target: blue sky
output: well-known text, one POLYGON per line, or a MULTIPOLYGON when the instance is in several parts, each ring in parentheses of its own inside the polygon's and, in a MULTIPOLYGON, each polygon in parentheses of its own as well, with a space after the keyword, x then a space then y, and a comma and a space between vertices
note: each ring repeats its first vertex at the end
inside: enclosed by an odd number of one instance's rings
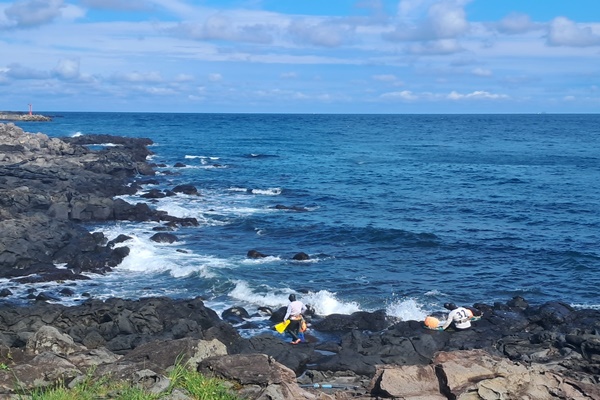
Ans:
POLYGON ((600 113, 600 2, 596 0, 554 0, 534 1, 510 0, 261 0, 0 0, 0 110, 26 111, 31 103, 35 111, 95 111, 304 113, 600 113))

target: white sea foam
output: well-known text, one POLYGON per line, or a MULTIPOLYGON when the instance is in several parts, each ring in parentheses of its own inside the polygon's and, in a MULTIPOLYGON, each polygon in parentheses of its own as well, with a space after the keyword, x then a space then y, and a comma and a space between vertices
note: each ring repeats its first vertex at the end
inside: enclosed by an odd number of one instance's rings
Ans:
POLYGON ((185 155, 184 159, 199 159, 203 160, 207 159, 212 160, 219 160, 220 158, 221 157, 205 156, 187 155, 185 155))
POLYGON ((423 309, 423 305, 419 303, 413 299, 402 299, 391 302, 386 308, 386 315, 397 317, 404 321, 411 320, 422 321, 429 313, 423 309))
MULTIPOLYGON (((277 212, 276 209, 260 207, 253 207, 247 204, 249 197, 241 194, 232 193, 228 190, 227 192, 218 192, 207 190, 202 190, 202 196, 195 196, 178 193, 177 195, 149 201, 136 195, 124 195, 117 197, 133 204, 142 202, 148 204, 151 208, 167 212, 171 216, 182 218, 196 218, 202 226, 216 226, 225 224, 222 220, 217 221, 208 217, 208 215, 216 215, 241 217, 261 213, 268 213, 277 212)), ((144 187, 138 194, 144 192, 144 187)))
POLYGON ((600 304, 584 304, 572 303, 571 306, 576 309, 587 309, 600 310, 600 304))
POLYGON ((247 282, 237 280, 235 288, 228 295, 235 299, 259 306, 265 306, 277 309, 288 304, 288 297, 290 293, 295 293, 300 300, 314 308, 316 314, 324 316, 335 313, 344 314, 350 314, 360 310, 360 306, 354 302, 343 302, 336 298, 336 294, 325 290, 314 293, 297 293, 290 289, 284 288, 275 289, 273 288, 262 288, 268 291, 265 293, 261 293, 249 286, 247 282))
POLYGON ((83 136, 83 133, 79 131, 75 133, 70 137, 78 137, 83 136))
POLYGON ((264 195, 271 196, 276 196, 281 194, 282 190, 281 188, 269 188, 265 189, 253 189, 250 191, 254 194, 264 195))
POLYGON ((258 306, 277 308, 287 304, 288 300, 287 299, 288 294, 273 289, 268 287, 264 288, 268 293, 257 293, 249 286, 247 282, 241 281, 235 281, 235 287, 228 295, 234 299, 243 301, 258 306))
POLYGON ((269 264, 275 262, 280 262, 282 259, 278 256, 265 256, 267 257, 253 259, 255 258, 248 258, 241 261, 242 264, 250 265, 265 264, 269 264))
POLYGON ((345 302, 341 301, 336 297, 336 293, 333 293, 326 290, 322 290, 315 293, 301 294, 302 299, 306 304, 310 304, 315 310, 316 314, 321 315, 328 315, 336 313, 339 314, 350 314, 361 310, 360 305, 355 302, 345 302))
POLYGON ((138 226, 130 226, 130 231, 125 227, 119 225, 103 232, 110 241, 119 234, 126 234, 132 238, 114 247, 127 246, 131 251, 119 266, 119 270, 147 274, 167 272, 174 277, 184 277, 196 274, 205 278, 215 277, 212 270, 231 266, 228 261, 212 256, 204 256, 188 252, 176 251, 185 243, 179 242, 172 244, 156 243, 150 240, 148 234, 144 234, 142 229, 138 226))

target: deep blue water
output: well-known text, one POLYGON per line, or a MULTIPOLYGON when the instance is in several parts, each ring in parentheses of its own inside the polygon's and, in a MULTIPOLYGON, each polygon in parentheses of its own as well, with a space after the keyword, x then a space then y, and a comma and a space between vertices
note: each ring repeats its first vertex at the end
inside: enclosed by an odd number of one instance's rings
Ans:
MULTIPOLYGON (((557 299, 580 307, 599 307, 600 265, 600 115, 319 115, 63 113, 49 123, 18 123, 28 132, 42 132, 54 137, 78 134, 107 134, 152 138, 153 162, 169 165, 159 169, 160 190, 184 183, 196 185, 202 197, 179 196, 161 200, 152 206, 178 216, 197 217, 201 226, 174 231, 181 241, 171 245, 158 245, 148 240, 155 225, 122 223, 92 227, 112 238, 122 232, 134 236, 131 256, 108 277, 94 277, 97 286, 76 282, 95 297, 165 295, 176 297, 204 296, 217 311, 232 305, 244 305, 251 311, 262 305, 276 307, 287 304, 287 295, 294 291, 323 314, 386 308, 390 314, 416 319, 450 301, 465 304, 503 302, 518 294, 534 304, 557 299), (245 255, 251 248, 272 256, 261 260, 249 260, 245 255), (311 255, 308 262, 291 261, 291 256, 301 251, 311 255), (277 205, 305 208, 305 212, 273 209, 277 205), (186 168, 173 168, 176 162, 186 163, 186 168)), ((133 195, 127 201, 145 201, 133 195)), ((76 297, 64 301, 81 301, 76 297)))

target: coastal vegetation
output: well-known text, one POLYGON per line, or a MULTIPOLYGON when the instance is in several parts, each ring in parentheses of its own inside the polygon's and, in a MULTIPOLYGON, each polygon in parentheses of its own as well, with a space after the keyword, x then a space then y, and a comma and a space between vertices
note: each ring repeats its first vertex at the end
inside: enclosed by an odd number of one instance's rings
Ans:
POLYGON ((176 392, 182 394, 178 397, 199 400, 236 400, 240 399, 233 392, 226 381, 207 377, 189 368, 184 364, 178 363, 171 370, 168 376, 168 389, 160 393, 154 393, 150 390, 126 381, 111 380, 107 375, 95 380, 92 370, 81 380, 74 385, 67 385, 63 382, 49 388, 37 388, 29 392, 23 391, 18 395, 17 399, 46 400, 87 400, 106 399, 129 400, 158 400, 168 398, 176 392))

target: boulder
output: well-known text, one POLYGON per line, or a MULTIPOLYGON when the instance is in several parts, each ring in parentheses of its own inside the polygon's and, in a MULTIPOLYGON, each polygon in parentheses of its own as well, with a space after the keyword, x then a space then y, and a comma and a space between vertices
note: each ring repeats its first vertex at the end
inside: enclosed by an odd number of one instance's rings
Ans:
POLYGON ((253 259, 264 258, 268 256, 256 250, 249 250, 247 253, 247 257, 253 259))
POLYGON ((389 366, 379 367, 376 372, 371 382, 369 390, 371 394, 387 398, 443 400, 449 399, 440 393, 438 378, 432 365, 406 365, 397 367, 389 366))
POLYGON ((296 400, 307 399, 315 399, 314 395, 302 389, 297 385, 295 373, 265 354, 244 354, 242 355, 230 355, 207 358, 199 364, 198 371, 208 376, 224 379, 235 382, 243 387, 238 393, 241 397, 259 400, 281 400, 292 399, 296 400))
POLYGON ((55 327, 49 326, 42 326, 28 340, 26 346, 26 351, 33 354, 39 354, 45 352, 51 352, 58 355, 67 355, 86 349, 82 346, 76 344, 71 337, 58 331, 55 327))
POLYGON ((221 318, 226 321, 233 323, 238 323, 245 322, 243 321, 250 318, 249 313, 242 307, 232 307, 225 310, 221 313, 221 318))
POLYGON ((155 242, 162 243, 173 243, 178 241, 178 239, 176 235, 166 232, 158 232, 151 236, 150 239, 151 240, 155 242))
POLYGON ((303 252, 298 252, 300 253, 296 253, 292 258, 297 261, 305 261, 310 259, 310 256, 307 254, 303 252))

